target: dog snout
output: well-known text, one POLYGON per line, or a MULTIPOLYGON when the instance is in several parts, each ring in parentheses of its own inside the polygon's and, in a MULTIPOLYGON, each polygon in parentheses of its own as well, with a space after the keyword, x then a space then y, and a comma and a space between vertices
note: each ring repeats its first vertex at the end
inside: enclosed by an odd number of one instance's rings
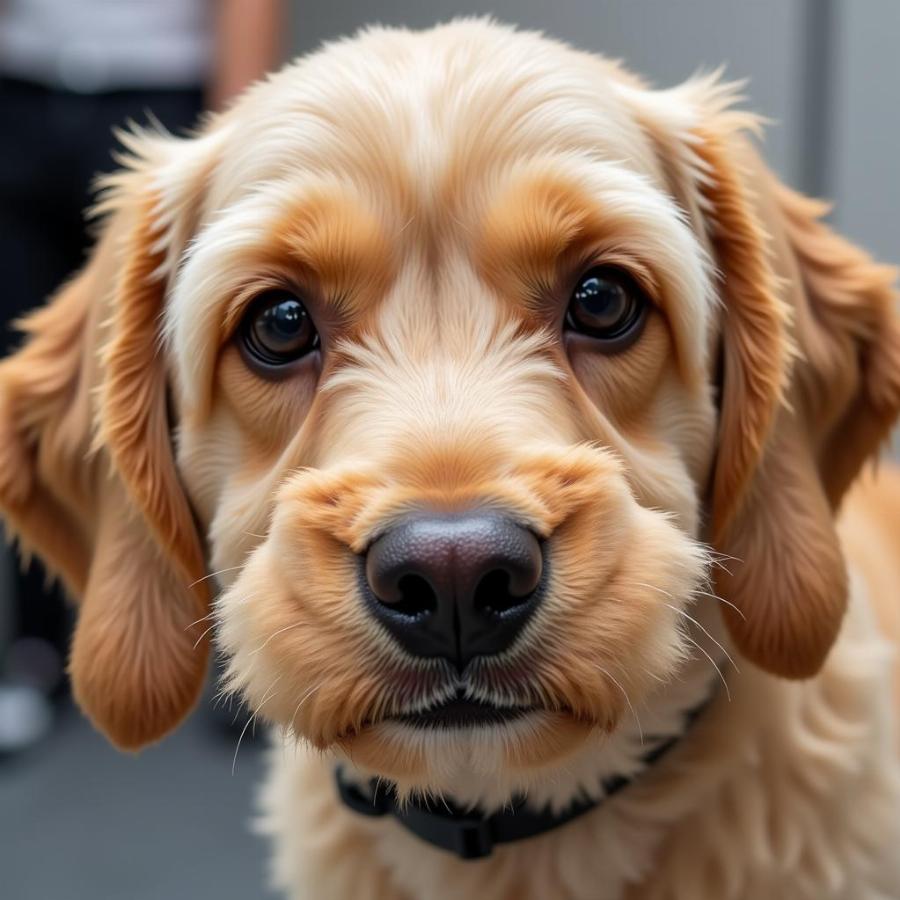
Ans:
POLYGON ((391 528, 372 544, 364 559, 371 611, 409 653, 421 657, 444 657, 461 671, 474 657, 495 655, 509 648, 540 602, 544 562, 541 544, 531 531, 499 513, 475 511, 459 515, 426 515, 411 517, 391 528))

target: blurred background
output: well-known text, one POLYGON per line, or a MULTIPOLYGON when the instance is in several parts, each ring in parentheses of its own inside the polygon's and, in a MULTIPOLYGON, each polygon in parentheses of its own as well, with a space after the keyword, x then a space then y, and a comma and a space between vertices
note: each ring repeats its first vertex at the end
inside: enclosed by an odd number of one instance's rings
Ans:
MULTIPOLYGON (((747 78, 747 105, 770 118, 765 155, 790 184, 835 202, 835 226, 887 261, 900 263, 900 117, 897 113, 900 90, 900 4, 895 0, 558 0, 484 0, 383 0, 380 4, 310 0, 0 0, 0 302, 3 324, 37 303, 81 262, 88 242, 81 217, 91 176, 110 169, 111 128, 131 117, 144 121, 149 110, 175 132, 188 126, 203 107, 217 108, 264 71, 369 22, 424 27, 459 14, 489 14, 625 60, 631 68, 661 86, 677 83, 698 69, 726 65, 730 78, 747 78)), ((111 750, 71 706, 62 670, 70 622, 62 598, 44 588, 43 573, 34 565, 23 574, 14 558, 0 554, 0 895, 6 900, 144 900, 186 897, 215 900, 263 897, 265 846, 250 832, 254 787, 261 777, 263 740, 248 732, 235 752, 247 715, 240 710, 213 709, 212 692, 181 732, 134 758, 111 750)), ((5 326, 3 348, 14 346, 15 338, 5 326)))

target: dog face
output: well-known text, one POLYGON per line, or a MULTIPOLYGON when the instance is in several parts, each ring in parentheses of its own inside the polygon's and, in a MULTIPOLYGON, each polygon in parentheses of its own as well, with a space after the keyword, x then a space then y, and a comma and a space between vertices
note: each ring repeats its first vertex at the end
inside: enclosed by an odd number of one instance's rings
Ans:
POLYGON ((709 78, 657 93, 609 63, 539 37, 465 21, 420 34, 378 30, 328 48, 259 85, 189 141, 146 134, 124 138, 132 158, 106 185, 104 234, 85 272, 27 324, 32 339, 1 371, 0 441, 5 455, 0 497, 12 523, 83 599, 71 663, 77 697, 96 723, 122 746, 136 747, 172 728, 191 706, 202 681, 209 613, 208 569, 222 586, 211 614, 229 659, 228 680, 261 716, 398 783, 440 789, 475 765, 493 778, 546 772, 677 673, 690 648, 683 627, 688 608, 709 594, 711 549, 737 558, 732 573, 715 573, 732 638, 750 660, 782 675, 805 676, 818 670, 839 626, 847 589, 831 510, 900 407, 900 343, 887 273, 818 224, 819 209, 776 184, 738 133, 753 120, 728 110, 729 92, 709 78))
MULTIPOLYGON (((358 131, 351 142, 343 125, 311 143, 270 139, 289 113, 268 113, 256 134, 268 161, 264 173, 236 168, 233 185, 213 186, 220 215, 197 239, 173 283, 166 324, 180 384, 180 470, 209 535, 213 570, 234 569, 216 609, 232 682, 255 708, 322 748, 339 747, 357 762, 396 779, 453 778, 490 752, 483 728, 433 729, 416 724, 414 713, 460 697, 502 709, 494 776, 555 760, 596 729, 613 729, 622 711, 672 671, 684 649, 677 617, 705 576, 697 486, 706 479, 716 423, 707 372, 711 282, 701 245, 641 158, 623 164, 631 141, 653 158, 627 114, 622 100, 595 98, 596 79, 573 69, 559 109, 534 101, 549 73, 550 60, 521 98, 508 96, 524 60, 517 52, 478 87, 483 58, 457 83, 440 80, 421 95, 397 96, 395 89, 364 110, 352 79, 310 97, 315 76, 268 89, 280 102, 311 105, 313 121, 331 111, 358 131), (297 350, 272 363, 278 316, 296 316, 297 350), (444 120, 428 123, 430 90, 444 120), (585 116, 565 114, 580 91, 585 116), (475 119, 489 129, 472 144, 475 119)), ((422 61, 411 59, 401 82, 415 84, 422 61)), ((445 71, 461 47, 453 47, 437 71, 445 71)))

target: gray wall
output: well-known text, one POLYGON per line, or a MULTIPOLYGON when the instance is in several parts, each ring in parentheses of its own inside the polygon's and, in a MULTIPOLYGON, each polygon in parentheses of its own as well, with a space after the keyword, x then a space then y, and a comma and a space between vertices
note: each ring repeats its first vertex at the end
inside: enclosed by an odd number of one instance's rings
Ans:
POLYGON ((900 264, 900 97, 900 0, 845 0, 838 5, 835 26, 835 79, 829 131, 828 193, 835 201, 834 220, 839 227, 886 261, 900 264))

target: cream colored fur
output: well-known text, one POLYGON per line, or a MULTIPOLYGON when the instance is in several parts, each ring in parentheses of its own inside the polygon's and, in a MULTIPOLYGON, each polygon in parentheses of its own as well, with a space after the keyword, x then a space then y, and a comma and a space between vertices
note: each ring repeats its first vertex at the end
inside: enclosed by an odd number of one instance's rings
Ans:
MULTIPOLYGON (((578 900, 881 900, 897 897, 900 883, 900 769, 897 764, 896 702, 886 690, 896 651, 878 632, 864 581, 858 578, 844 630, 822 673, 812 681, 790 684, 747 667, 731 679, 731 701, 724 694, 678 751, 594 813, 542 838, 504 849, 487 861, 462 862, 421 843, 396 823, 362 819, 334 802, 329 761, 304 749, 277 747, 271 753, 272 774, 263 796, 262 830, 276 840, 275 879, 294 898, 425 898, 443 900, 473 897, 578 900)), ((605 751, 600 747, 594 759, 601 766, 605 751)))
POLYGON ((276 881, 295 900, 510 898, 601 900, 870 900, 900 896, 900 792, 893 652, 899 632, 898 477, 889 470, 850 489, 888 434, 900 408, 900 331, 892 273, 823 225, 824 207, 781 186, 750 143, 757 119, 736 109, 735 89, 711 75, 657 92, 618 65, 545 38, 477 19, 419 32, 375 28, 286 66, 186 138, 139 131, 124 135, 123 170, 103 181, 101 238, 88 266, 25 324, 27 345, 0 366, 0 508, 21 541, 44 557, 80 604, 70 669, 78 703, 118 747, 135 750, 169 733, 190 711, 203 685, 211 631, 228 659, 227 685, 278 732, 262 824, 274 841, 276 881), (544 602, 512 648, 456 674, 442 661, 410 658, 366 611, 358 592, 358 558, 378 534, 414 509, 459 510, 475 505, 504 510, 543 537, 553 573, 544 602), (392 821, 364 820, 340 806, 330 776, 338 761, 357 779, 390 778, 403 796, 430 793, 496 810, 520 792, 536 807, 564 808, 576 795, 600 796, 606 775, 635 774, 634 783, 578 821, 478 862, 461 862, 417 841, 392 821), (597 263, 625 268, 653 301, 640 339, 616 355, 562 326, 574 280, 597 263), (322 347, 277 379, 261 376, 241 352, 239 322, 263 290, 287 288, 303 298, 321 335, 322 347), (502 727, 424 732, 396 720, 455 693, 535 710, 502 727), (714 703, 668 757, 642 772, 647 745, 684 731, 684 715, 715 690, 714 703))

